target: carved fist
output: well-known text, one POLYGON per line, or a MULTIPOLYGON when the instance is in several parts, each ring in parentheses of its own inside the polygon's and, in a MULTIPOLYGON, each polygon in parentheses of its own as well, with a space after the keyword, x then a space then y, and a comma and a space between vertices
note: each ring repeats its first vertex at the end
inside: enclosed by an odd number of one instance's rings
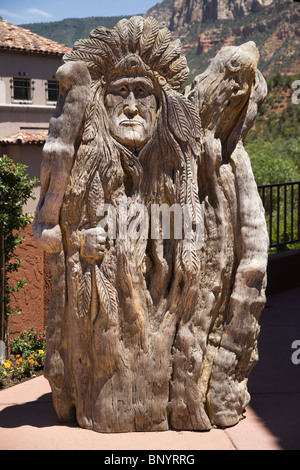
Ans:
POLYGON ((33 224, 33 230, 35 239, 39 247, 43 249, 46 253, 50 254, 54 253, 58 253, 63 249, 62 240, 62 236, 60 227, 57 223, 56 225, 50 224, 39 224, 36 217, 33 224))
POLYGON ((83 230, 81 233, 81 255, 86 258, 91 258, 99 260, 103 258, 104 254, 106 238, 106 233, 101 227, 91 228, 92 229, 83 230))

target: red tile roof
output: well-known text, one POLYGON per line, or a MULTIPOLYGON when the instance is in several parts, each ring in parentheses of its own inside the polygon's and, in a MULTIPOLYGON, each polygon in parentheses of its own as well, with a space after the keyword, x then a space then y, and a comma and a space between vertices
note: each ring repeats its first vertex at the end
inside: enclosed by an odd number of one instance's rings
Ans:
POLYGON ((43 145, 45 142, 48 134, 48 130, 27 130, 21 129, 20 131, 13 135, 9 137, 4 137, 0 138, 0 144, 28 144, 43 145))
POLYGON ((12 24, 0 18, 0 50, 8 50, 22 52, 27 52, 62 56, 67 52, 71 51, 71 49, 65 45, 56 42, 38 35, 28 30, 12 24))

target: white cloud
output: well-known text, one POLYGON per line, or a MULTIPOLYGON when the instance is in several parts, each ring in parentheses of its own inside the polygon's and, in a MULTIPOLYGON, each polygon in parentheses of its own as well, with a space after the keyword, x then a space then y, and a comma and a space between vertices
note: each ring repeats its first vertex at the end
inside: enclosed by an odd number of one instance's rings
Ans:
POLYGON ((1 9, 0 10, 0 15, 4 17, 8 17, 12 18, 21 19, 22 17, 22 16, 13 12, 7 11, 9 10, 1 9))
POLYGON ((33 15, 36 15, 46 17, 48 18, 52 16, 52 15, 42 10, 41 10, 34 8, 31 8, 27 9, 27 12, 33 15))

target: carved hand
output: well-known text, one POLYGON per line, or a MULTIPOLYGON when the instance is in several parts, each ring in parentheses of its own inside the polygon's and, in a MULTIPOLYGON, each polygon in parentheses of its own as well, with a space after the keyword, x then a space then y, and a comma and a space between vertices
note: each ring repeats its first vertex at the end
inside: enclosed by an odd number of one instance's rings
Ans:
POLYGON ((47 253, 51 254, 52 253, 59 253, 63 249, 62 240, 61 227, 57 224, 39 224, 36 216, 33 224, 33 228, 35 239, 39 247, 43 249, 47 253))
POLYGON ((104 254, 106 238, 106 232, 100 226, 95 228, 88 229, 81 232, 81 255, 86 258, 90 258, 99 260, 103 258, 104 254))

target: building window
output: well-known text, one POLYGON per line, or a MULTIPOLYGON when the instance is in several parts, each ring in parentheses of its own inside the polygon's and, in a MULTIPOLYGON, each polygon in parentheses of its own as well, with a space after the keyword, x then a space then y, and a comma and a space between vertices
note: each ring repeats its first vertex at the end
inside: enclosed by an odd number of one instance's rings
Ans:
POLYGON ((47 100, 52 102, 57 101, 59 94, 59 82, 56 80, 52 79, 47 81, 47 85, 46 89, 47 95, 47 100))
POLYGON ((32 92, 34 89, 32 86, 33 81, 32 83, 31 79, 23 76, 20 76, 16 77, 11 80, 12 96, 14 100, 23 101, 28 101, 32 100, 32 92))

